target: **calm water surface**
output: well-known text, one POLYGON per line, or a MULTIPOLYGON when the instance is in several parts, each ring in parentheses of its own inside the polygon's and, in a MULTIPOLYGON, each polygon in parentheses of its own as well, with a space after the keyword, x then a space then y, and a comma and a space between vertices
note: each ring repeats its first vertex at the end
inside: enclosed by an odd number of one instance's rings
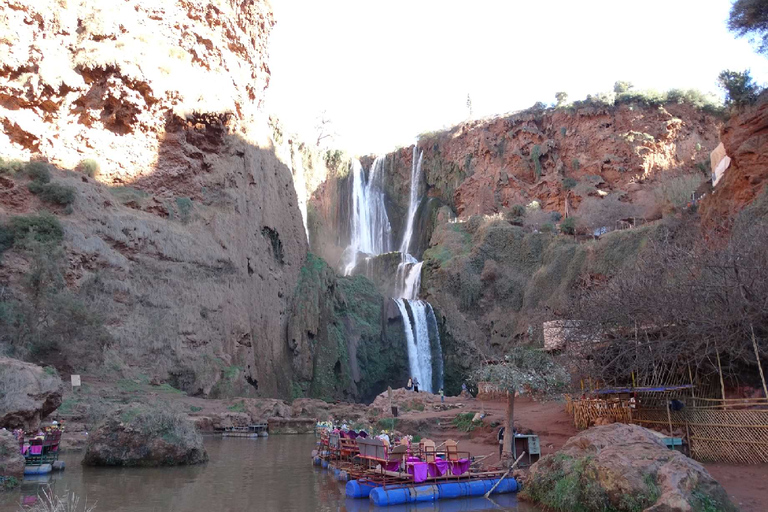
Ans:
POLYGON ((82 452, 62 454, 67 467, 66 471, 51 474, 43 481, 24 481, 20 491, 0 494, 0 512, 17 512, 23 499, 29 500, 48 484, 55 493, 62 494, 68 489, 97 504, 96 512, 156 512, 173 511, 196 512, 256 512, 366 512, 370 511, 389 512, 421 511, 448 512, 484 510, 531 512, 537 509, 524 503, 518 504, 514 495, 493 496, 491 501, 481 498, 453 500, 411 506, 376 508, 367 500, 345 499, 344 485, 331 477, 328 472, 312 466, 310 454, 316 443, 314 436, 274 436, 269 438, 248 439, 228 438, 206 438, 206 445, 210 458, 209 463, 198 466, 162 468, 90 468, 80 466, 82 452))

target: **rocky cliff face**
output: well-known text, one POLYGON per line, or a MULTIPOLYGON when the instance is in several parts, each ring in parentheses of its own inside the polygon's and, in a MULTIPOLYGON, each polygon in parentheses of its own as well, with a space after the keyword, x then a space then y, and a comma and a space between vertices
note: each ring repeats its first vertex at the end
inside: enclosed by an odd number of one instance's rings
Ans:
POLYGON ((765 131, 768 126, 768 92, 763 92, 755 104, 733 115, 723 127, 721 137, 727 154, 731 159, 730 166, 710 196, 702 201, 701 212, 706 221, 718 223, 750 204, 764 189, 768 175, 768 136, 765 131))
POLYGON ((300 279, 288 329, 288 342, 293 354, 293 396, 311 396, 330 400, 335 399, 372 401, 386 386, 404 382, 408 379, 407 350, 403 332, 402 319, 391 300, 381 295, 372 282, 362 276, 340 277, 322 259, 310 254, 300 279))
MULTIPOLYGON (((3 36, 0 42, 3 66, 0 75, 0 154, 3 158, 46 159, 63 169, 53 172, 54 183, 75 188, 75 202, 67 209, 53 207, 65 229, 66 281, 73 293, 88 294, 115 340, 106 349, 114 367, 137 367, 191 393, 209 393, 225 375, 237 380, 239 394, 290 394, 291 354, 285 341, 289 309, 308 245, 288 162, 276 156, 268 122, 258 110, 261 94, 269 79, 265 44, 274 19, 267 3, 217 0, 164 2, 147 0, 110 3, 7 0, 2 2, 3 36), (99 163, 101 172, 93 178, 70 170, 85 158, 99 163)), ((0 193, 1 220, 51 207, 29 192, 24 176, 4 176, 0 193)), ((23 254, 11 250, 3 256, 0 278, 18 291, 28 264, 23 254)), ((60 355, 71 370, 83 364, 64 349, 60 355)))
MULTIPOLYGON (((709 153, 718 143, 720 118, 688 103, 669 102, 662 105, 629 103, 612 106, 584 105, 552 109, 532 109, 508 116, 463 123, 449 130, 422 135, 417 145, 417 154, 423 152, 422 177, 419 195, 422 199, 417 217, 417 258, 427 249, 438 209, 447 204, 456 216, 504 214, 517 205, 523 206, 537 200, 542 209, 565 216, 574 215, 584 198, 616 195, 622 202, 642 205, 644 216, 660 216, 661 211, 653 211, 654 187, 672 175, 698 175, 703 180, 708 174, 709 153)), ((384 167, 387 207, 395 241, 400 242, 408 207, 413 146, 386 155, 384 167)), ((319 220, 331 232, 348 233, 348 218, 329 207, 329 200, 349 195, 349 175, 336 174, 330 176, 309 202, 321 214, 319 220)), ((312 247, 334 265, 341 248, 312 247)), ((369 168, 372 158, 361 158, 364 167, 369 168)))

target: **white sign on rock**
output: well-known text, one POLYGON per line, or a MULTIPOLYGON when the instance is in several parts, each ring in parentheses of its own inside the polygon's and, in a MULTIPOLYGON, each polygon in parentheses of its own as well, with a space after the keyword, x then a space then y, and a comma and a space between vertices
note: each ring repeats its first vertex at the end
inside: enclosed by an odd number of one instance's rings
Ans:
POLYGON ((79 375, 71 375, 71 384, 73 388, 76 387, 80 387, 81 385, 81 376, 79 375))

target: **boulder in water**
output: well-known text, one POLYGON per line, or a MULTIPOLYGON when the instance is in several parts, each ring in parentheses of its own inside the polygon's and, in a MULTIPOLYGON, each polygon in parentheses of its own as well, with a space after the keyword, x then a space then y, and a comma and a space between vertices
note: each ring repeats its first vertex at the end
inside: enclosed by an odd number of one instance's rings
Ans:
POLYGON ((202 437, 190 419, 183 414, 168 410, 167 406, 159 405, 152 406, 133 404, 113 412, 97 426, 96 430, 89 436, 83 461, 83 465, 102 466, 163 466, 196 464, 208 461, 208 455, 204 448, 202 437))
POLYGON ((19 428, 29 431, 38 429, 42 419, 59 407, 62 401, 63 384, 58 374, 52 367, 42 367, 11 358, 0 357, 0 428, 14 429, 19 428))
POLYGON ((701 464, 665 446, 654 432, 638 426, 617 423, 591 428, 571 438, 558 453, 546 456, 532 466, 525 487, 524 496, 553 510, 560 511, 580 510, 586 512, 610 510, 618 511, 686 512, 701 510, 734 511, 738 510, 730 501, 725 490, 711 476, 701 464))

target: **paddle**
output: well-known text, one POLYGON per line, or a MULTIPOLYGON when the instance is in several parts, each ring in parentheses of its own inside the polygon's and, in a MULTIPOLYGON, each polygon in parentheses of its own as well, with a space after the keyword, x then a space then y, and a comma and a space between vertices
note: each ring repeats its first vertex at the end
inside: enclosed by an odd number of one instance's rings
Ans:
POLYGON ((501 482, 502 480, 506 478, 524 456, 526 452, 524 450, 521 454, 508 470, 496 483, 483 497, 488 498, 490 495, 501 482))

